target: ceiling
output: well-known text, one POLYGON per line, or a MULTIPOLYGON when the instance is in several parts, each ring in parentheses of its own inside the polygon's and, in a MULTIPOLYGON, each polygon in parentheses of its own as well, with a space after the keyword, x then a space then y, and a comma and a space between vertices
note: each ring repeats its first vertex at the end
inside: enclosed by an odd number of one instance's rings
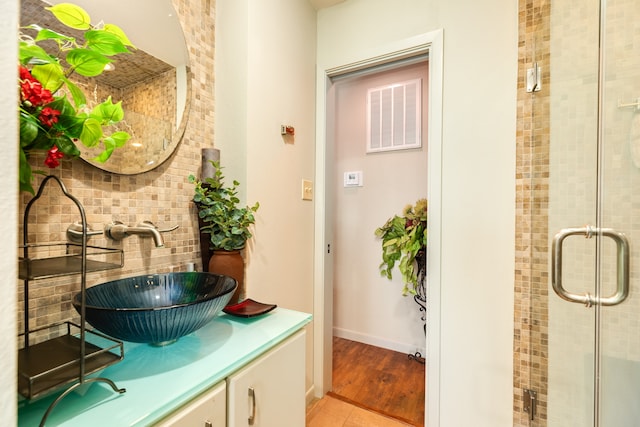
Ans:
POLYGON ((343 2, 346 0, 309 0, 309 1, 316 10, 320 10, 321 9, 330 7, 343 2))

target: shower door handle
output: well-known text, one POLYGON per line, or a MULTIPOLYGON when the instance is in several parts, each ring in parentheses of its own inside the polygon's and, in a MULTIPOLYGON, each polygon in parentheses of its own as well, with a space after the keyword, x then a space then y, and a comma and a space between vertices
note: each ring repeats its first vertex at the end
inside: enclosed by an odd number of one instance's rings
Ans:
POLYGON ((613 306, 621 303, 628 297, 629 291, 629 246, 627 238, 624 234, 609 228, 599 228, 588 226, 581 228, 571 228, 563 229, 554 236, 552 243, 552 286, 557 295, 569 302, 585 304, 588 307, 597 304, 605 306, 613 306), (616 245, 617 274, 616 285, 616 293, 607 297, 596 297, 588 293, 582 295, 570 292, 565 289, 562 284, 562 247, 564 241, 568 236, 581 235, 588 239, 595 235, 599 235, 611 238, 615 241, 616 245))

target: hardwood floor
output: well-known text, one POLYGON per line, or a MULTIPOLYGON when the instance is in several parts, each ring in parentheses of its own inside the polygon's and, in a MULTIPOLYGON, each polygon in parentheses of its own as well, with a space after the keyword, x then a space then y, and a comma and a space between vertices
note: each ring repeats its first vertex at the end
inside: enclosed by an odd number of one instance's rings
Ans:
POLYGON ((392 417, 415 426, 424 426, 425 385, 425 364, 409 359, 406 354, 340 338, 334 337, 333 342, 334 349, 333 364, 333 391, 328 395, 359 407, 392 417))

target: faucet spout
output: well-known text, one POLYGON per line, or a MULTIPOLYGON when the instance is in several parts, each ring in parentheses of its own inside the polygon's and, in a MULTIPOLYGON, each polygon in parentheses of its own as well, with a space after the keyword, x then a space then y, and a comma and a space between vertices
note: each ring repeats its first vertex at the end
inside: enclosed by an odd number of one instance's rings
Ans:
POLYGON ((132 235, 150 236, 153 238, 155 246, 158 248, 164 247, 164 242, 160 232, 154 224, 148 221, 144 221, 134 226, 128 226, 120 222, 115 222, 106 226, 105 231, 106 236, 115 240, 121 240, 126 237, 132 235))
POLYGON ((145 236, 149 236, 149 235, 153 238, 155 246, 158 248, 164 247, 164 242, 160 232, 154 224, 148 221, 144 221, 140 223, 135 227, 128 227, 128 234, 135 234, 145 236))

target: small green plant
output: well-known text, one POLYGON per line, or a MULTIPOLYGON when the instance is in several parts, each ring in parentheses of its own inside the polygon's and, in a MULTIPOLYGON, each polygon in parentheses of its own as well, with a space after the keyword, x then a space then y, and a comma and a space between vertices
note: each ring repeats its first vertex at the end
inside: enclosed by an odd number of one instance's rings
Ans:
POLYGON ((414 206, 408 205, 404 208, 402 216, 395 216, 387 220, 385 224, 374 232, 382 241, 382 262, 379 267, 382 276, 392 279, 392 271, 397 262, 404 286, 402 291, 404 295, 417 293, 418 281, 418 271, 416 267, 416 257, 420 251, 426 250, 427 236, 427 199, 419 199, 414 206))
POLYGON ((210 234, 210 248, 214 250, 238 250, 244 247, 248 239, 252 237, 249 227, 255 223, 254 213, 259 209, 258 201, 253 206, 239 207, 240 202, 236 190, 239 182, 234 180, 232 186, 224 187, 224 177, 219 162, 209 160, 215 168, 215 176, 211 178, 206 178, 204 183, 198 180, 192 175, 188 176, 189 181, 195 185, 193 200, 198 208, 198 214, 205 224, 201 229, 202 232, 210 234))

